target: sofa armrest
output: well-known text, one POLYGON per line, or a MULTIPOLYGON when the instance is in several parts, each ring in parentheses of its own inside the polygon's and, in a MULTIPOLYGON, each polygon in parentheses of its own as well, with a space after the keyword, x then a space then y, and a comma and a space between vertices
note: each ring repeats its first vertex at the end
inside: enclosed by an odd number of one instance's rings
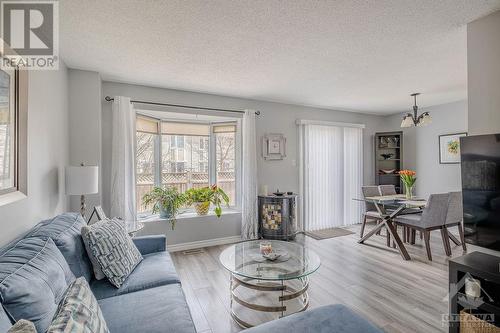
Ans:
POLYGON ((153 253, 166 251, 166 235, 152 235, 150 236, 145 236, 133 237, 133 241, 142 255, 153 253))

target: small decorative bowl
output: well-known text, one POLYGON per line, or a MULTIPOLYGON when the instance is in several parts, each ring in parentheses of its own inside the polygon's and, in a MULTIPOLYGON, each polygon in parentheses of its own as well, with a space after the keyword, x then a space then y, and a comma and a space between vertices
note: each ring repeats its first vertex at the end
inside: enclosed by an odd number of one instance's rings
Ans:
POLYGON ((392 174, 397 170, 395 169, 381 169, 381 171, 380 169, 381 173, 386 174, 392 174))

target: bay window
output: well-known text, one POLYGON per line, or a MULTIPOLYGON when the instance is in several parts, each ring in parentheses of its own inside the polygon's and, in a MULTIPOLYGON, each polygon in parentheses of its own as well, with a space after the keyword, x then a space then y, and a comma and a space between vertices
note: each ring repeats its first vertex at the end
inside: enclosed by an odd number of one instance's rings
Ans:
POLYGON ((230 198, 230 206, 236 206, 237 201, 236 188, 237 165, 236 161, 237 131, 237 122, 213 122, 201 123, 160 120, 143 116, 137 116, 136 155, 137 165, 136 169, 137 175, 137 209, 139 216, 146 216, 153 208, 142 205, 142 197, 155 186, 168 187, 176 187, 181 193, 189 189, 204 187, 216 184, 224 190, 230 198))

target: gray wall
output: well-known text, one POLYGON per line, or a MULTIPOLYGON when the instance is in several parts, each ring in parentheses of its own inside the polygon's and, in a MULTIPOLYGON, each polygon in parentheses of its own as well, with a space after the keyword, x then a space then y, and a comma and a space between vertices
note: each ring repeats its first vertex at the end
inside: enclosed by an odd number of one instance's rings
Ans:
MULTIPOLYGON (((417 171, 416 195, 426 197, 432 193, 438 193, 461 190, 460 164, 439 164, 439 152, 438 139, 439 135, 462 132, 467 132, 467 101, 451 103, 425 108, 418 112, 429 111, 432 117, 432 123, 423 127, 403 129, 404 135, 404 148, 403 167, 407 169, 412 169, 417 171)), ((387 116, 382 129, 389 131, 399 129, 402 118, 402 114, 387 116)))
MULTIPOLYGON (((197 93, 109 82, 102 82, 103 96, 108 95, 112 96, 117 95, 127 96, 133 99, 151 101, 204 106, 217 108, 254 109, 261 111, 261 115, 257 117, 256 127, 257 131, 258 171, 259 185, 267 184, 270 190, 274 189, 299 191, 298 145, 298 131, 295 123, 296 119, 306 119, 358 123, 366 124, 364 136, 365 164, 364 173, 366 185, 374 182, 373 166, 373 136, 383 118, 376 116, 299 106, 197 93), (281 161, 264 161, 261 155, 261 138, 266 133, 283 133, 287 139, 287 157, 281 161)), ((239 235, 240 216, 236 221, 233 215, 227 217, 223 216, 221 220, 208 223, 194 219, 187 223, 180 221, 174 231, 170 231, 166 224, 160 227, 156 226, 148 226, 156 231, 163 230, 168 236, 169 244, 174 244, 213 238, 214 234, 218 238, 239 235), (237 228, 228 228, 227 219, 231 219, 230 225, 237 224, 237 228)), ((111 104, 103 101, 102 108, 102 147, 103 193, 103 205, 106 209, 110 206, 107 198, 109 194, 110 154, 111 104)))
POLYGON ((500 133, 500 11, 497 12, 468 24, 467 31, 468 84, 469 120, 469 130, 471 135, 477 134, 500 133))
MULTIPOLYGON (((69 69, 69 129, 69 161, 70 165, 77 166, 82 162, 86 165, 101 165, 101 79, 99 73, 95 72, 69 69)), ((99 194, 87 195, 86 200, 88 209, 87 216, 91 214, 90 210, 96 205, 100 205, 102 189, 102 174, 100 169, 99 185, 100 189, 99 194)), ((80 211, 80 200, 79 196, 72 196, 70 199, 70 211, 80 211)))
POLYGON ((66 197, 64 193, 64 169, 68 162, 68 71, 64 64, 60 61, 60 69, 56 71, 29 71, 29 79, 28 98, 29 102, 28 127, 28 198, 0 207, 0 246, 5 244, 24 233, 35 224, 42 220, 66 211, 66 197))

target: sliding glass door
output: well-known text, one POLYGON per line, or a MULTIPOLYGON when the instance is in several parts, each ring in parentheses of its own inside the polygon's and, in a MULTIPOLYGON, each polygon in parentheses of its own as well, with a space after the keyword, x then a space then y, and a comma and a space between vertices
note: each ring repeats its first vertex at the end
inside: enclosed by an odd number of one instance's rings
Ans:
POLYGON ((363 181, 363 164, 362 160, 363 152, 363 131, 361 127, 356 127, 333 125, 311 124, 301 124, 302 149, 301 147, 302 171, 303 219, 302 223, 306 231, 311 231, 344 226, 359 223, 361 216, 361 205, 352 199, 361 195, 361 188, 363 181))

